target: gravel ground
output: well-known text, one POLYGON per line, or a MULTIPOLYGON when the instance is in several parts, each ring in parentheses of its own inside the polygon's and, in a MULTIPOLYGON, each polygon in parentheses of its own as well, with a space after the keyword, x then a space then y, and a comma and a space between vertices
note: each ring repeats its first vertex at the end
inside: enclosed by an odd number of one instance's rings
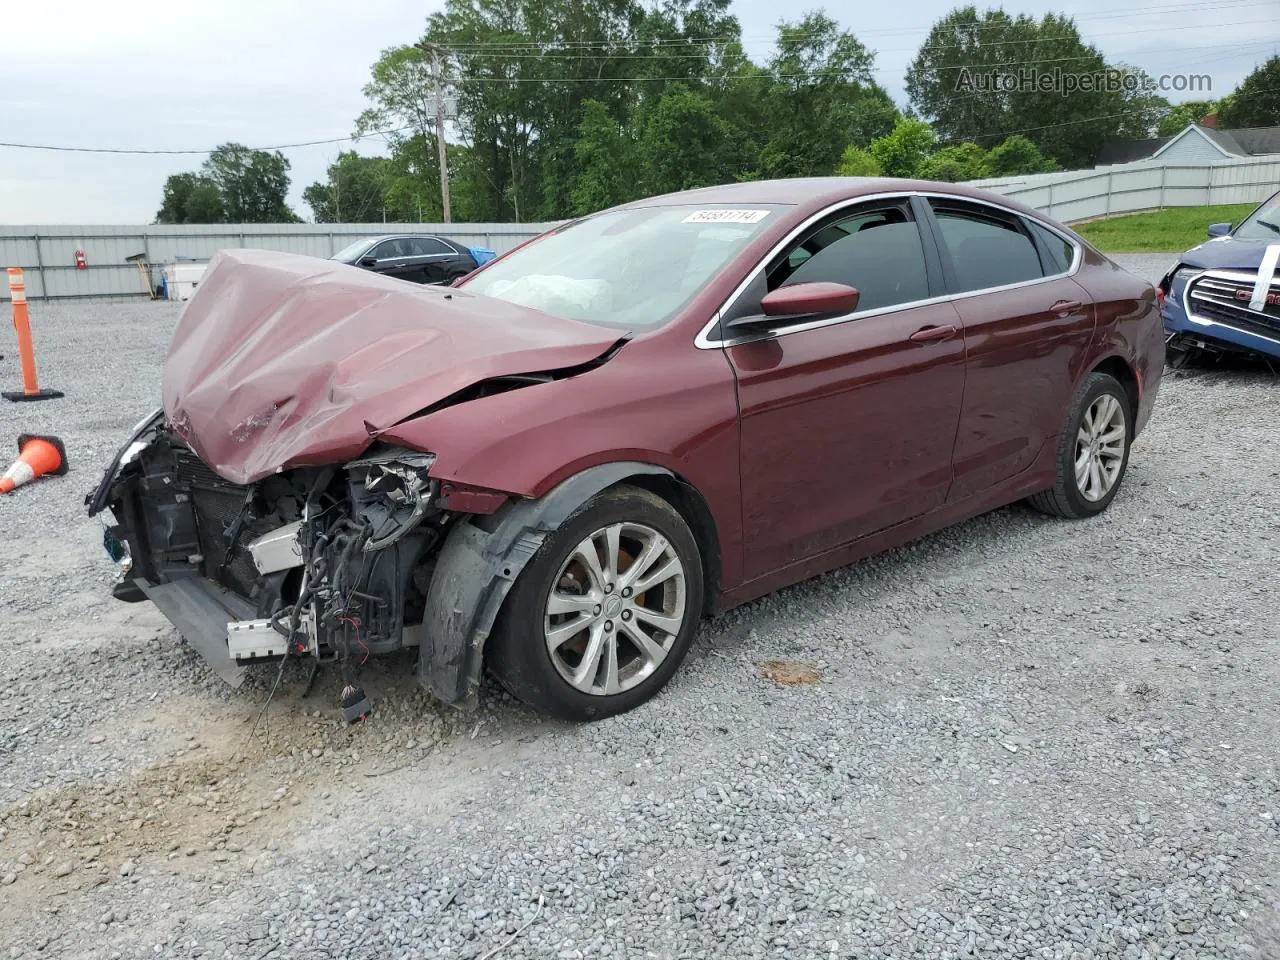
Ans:
MULTIPOLYGON (((239 691, 220 685, 151 607, 110 601, 111 570, 80 501, 128 428, 154 404, 173 305, 136 303, 34 304, 33 311, 43 381, 70 394, 63 402, 0 406, 0 437, 47 429, 66 440, 73 471, 0 501, 0 956, 326 958, 808 957, 1260 958, 1280 956, 1279 628, 1273 568, 1280 536, 1280 383, 1259 372, 1220 370, 1167 378, 1152 425, 1135 446, 1127 483, 1107 514, 1086 523, 1057 522, 1016 505, 709 621, 675 683, 655 701, 625 716, 580 728, 541 720, 491 687, 476 715, 439 708, 413 686, 410 657, 381 660, 364 680, 378 706, 370 722, 346 729, 334 718, 335 679, 322 673, 310 697, 293 674, 263 715, 272 671, 257 671, 239 691)), ((1126 266, 1154 278, 1170 257, 1129 257, 1126 266)), ((0 362, 4 383, 17 379, 12 355, 0 362)))

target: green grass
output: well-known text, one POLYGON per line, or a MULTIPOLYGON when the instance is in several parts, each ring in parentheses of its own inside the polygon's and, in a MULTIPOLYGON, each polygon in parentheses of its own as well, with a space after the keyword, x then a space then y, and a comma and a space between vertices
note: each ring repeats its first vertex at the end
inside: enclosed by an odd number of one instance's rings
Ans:
POLYGON ((1206 240, 1208 224, 1222 222, 1237 223, 1253 209, 1256 204, 1236 204, 1196 207, 1179 207, 1094 221, 1076 226, 1076 231, 1105 253, 1158 252, 1180 252, 1206 240))

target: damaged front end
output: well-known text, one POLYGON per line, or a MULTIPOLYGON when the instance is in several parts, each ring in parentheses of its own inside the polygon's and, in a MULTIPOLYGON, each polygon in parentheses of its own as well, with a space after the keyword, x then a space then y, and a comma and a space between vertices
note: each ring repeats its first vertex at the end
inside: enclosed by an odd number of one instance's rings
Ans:
POLYGON ((373 656, 417 643, 434 556, 457 514, 441 507, 439 483, 428 475, 434 456, 413 450, 382 446, 340 466, 304 467, 281 471, 246 485, 229 482, 209 468, 157 413, 143 423, 112 462, 98 489, 87 499, 90 514, 110 514, 105 535, 108 551, 125 570, 115 596, 125 600, 150 599, 225 680, 238 685, 244 665, 291 656, 338 662, 350 670, 373 656))

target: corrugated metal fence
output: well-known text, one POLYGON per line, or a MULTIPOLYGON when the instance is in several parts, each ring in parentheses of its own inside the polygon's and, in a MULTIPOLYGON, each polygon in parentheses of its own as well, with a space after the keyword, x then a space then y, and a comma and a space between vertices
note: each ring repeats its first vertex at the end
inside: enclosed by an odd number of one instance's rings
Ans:
MULTIPOLYGON (((112 226, 0 226, 0 267, 17 266, 24 268, 28 297, 35 299, 133 295, 142 296, 159 281, 159 266, 177 260, 207 260, 219 249, 231 247, 263 248, 326 257, 359 238, 386 233, 413 233, 441 234, 466 245, 491 249, 501 253, 549 228, 552 224, 469 223, 465 224, 391 224, 112 226), (146 281, 136 265, 125 258, 141 253, 147 263, 154 265, 146 281), (84 251, 86 268, 77 270, 75 252, 84 251)), ((0 300, 8 300, 8 286, 0 281, 0 300)))
POLYGON ((972 181, 971 185, 1018 200, 1062 222, 1071 223, 1123 213, 1168 207, 1242 203, 1256 203, 1280 189, 1280 156, 1263 159, 1231 161, 1205 165, 1163 165, 1147 161, 1083 171, 972 181))

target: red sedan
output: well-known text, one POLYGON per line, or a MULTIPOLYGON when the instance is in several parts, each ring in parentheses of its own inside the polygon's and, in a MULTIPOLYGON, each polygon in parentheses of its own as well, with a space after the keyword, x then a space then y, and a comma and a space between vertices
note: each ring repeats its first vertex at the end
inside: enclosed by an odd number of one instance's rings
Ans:
POLYGON ((736 184, 643 200, 565 225, 488 264, 451 289, 414 288, 338 264, 275 253, 228 251, 215 260, 178 326, 164 371, 163 409, 143 423, 109 467, 89 509, 111 508, 107 546, 126 568, 117 597, 152 600, 229 681, 250 661, 298 656, 335 660, 352 680, 367 656, 416 644, 419 680, 448 703, 473 704, 485 666, 518 697, 556 716, 588 720, 628 710, 658 693, 687 653, 702 617, 1017 500, 1062 517, 1085 518, 1106 509, 1122 482, 1131 443, 1151 414, 1164 362, 1162 330, 1154 287, 1122 270, 1068 229, 1014 202, 960 186, 881 179, 814 179, 736 184))

